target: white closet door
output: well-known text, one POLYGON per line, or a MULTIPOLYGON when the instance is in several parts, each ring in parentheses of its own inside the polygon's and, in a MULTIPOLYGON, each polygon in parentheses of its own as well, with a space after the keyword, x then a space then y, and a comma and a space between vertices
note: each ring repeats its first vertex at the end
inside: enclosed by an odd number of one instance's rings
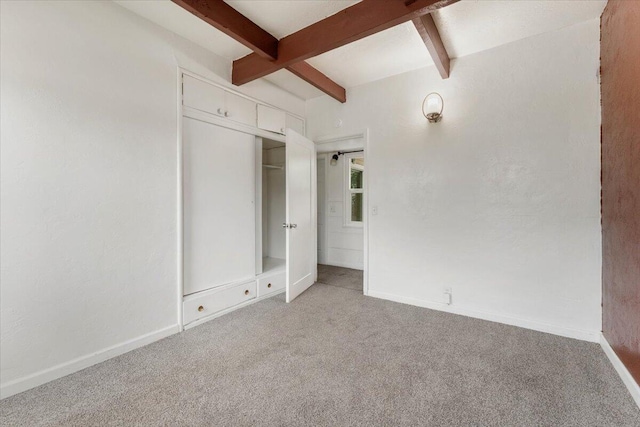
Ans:
POLYGON ((183 136, 184 258, 184 294, 186 295, 225 284, 253 278, 255 274, 255 136, 184 117, 183 122, 183 136))
POLYGON ((289 128, 286 135, 286 256, 286 301, 290 302, 313 284, 315 279, 317 249, 316 242, 317 215, 316 210, 317 197, 316 154, 314 143, 289 128))

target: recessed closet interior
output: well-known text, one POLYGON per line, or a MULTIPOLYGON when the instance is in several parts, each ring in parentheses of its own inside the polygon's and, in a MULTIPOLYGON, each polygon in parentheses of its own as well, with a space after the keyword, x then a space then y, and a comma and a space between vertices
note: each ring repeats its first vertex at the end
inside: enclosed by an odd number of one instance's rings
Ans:
POLYGON ((256 273, 260 274, 279 269, 283 269, 286 261, 286 231, 283 225, 286 221, 286 210, 285 143, 265 138, 257 138, 257 144, 262 147, 260 151, 261 159, 261 217, 258 222, 261 228, 260 232, 261 243, 258 248, 257 266, 256 273))

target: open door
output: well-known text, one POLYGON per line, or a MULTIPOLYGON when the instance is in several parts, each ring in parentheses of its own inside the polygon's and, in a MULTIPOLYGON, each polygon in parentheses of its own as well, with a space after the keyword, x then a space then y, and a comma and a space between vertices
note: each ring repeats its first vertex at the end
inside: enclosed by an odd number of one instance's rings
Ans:
POLYGON ((315 281, 316 263, 316 164, 316 152, 314 143, 291 129, 287 129, 286 138, 286 221, 283 225, 286 229, 286 301, 290 302, 312 285, 315 281))

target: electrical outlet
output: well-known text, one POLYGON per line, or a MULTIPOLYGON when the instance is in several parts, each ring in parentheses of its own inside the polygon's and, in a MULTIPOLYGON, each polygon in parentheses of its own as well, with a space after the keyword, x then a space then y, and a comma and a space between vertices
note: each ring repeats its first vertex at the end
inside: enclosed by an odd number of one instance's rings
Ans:
POLYGON ((373 216, 377 215, 378 213, 378 208, 377 206, 373 206, 372 208, 372 212, 371 212, 373 216))

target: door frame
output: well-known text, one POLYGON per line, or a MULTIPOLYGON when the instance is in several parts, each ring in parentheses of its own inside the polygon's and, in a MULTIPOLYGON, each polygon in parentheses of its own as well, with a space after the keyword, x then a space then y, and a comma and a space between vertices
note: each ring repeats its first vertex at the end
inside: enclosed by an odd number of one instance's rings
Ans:
MULTIPOLYGON (((370 179, 369 179, 371 168, 369 162, 369 129, 367 128, 359 132, 336 134, 323 135, 314 139, 316 146, 316 152, 325 154, 330 151, 348 150, 362 148, 363 150, 365 165, 364 181, 363 202, 364 206, 363 213, 363 276, 363 295, 369 296, 369 186, 370 179), (360 144, 349 147, 341 146, 338 150, 331 145, 338 145, 342 142, 353 139, 362 139, 361 148, 360 144)), ((327 213, 325 208, 323 214, 326 225, 327 219, 327 213)), ((326 164, 328 157, 325 157, 325 175, 326 173, 326 164)))

